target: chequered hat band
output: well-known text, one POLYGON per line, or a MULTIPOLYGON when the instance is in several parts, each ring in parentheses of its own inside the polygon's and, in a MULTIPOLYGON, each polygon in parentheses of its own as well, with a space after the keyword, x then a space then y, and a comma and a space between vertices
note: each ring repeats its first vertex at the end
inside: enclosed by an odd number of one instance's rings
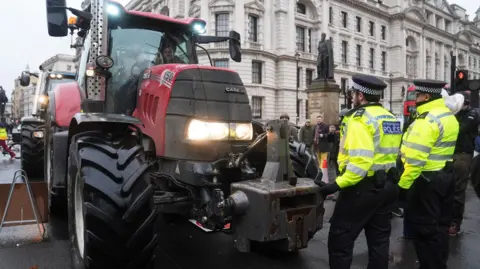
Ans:
POLYGON ((381 95, 383 91, 384 90, 376 90, 365 87, 354 82, 353 81, 352 87, 353 89, 361 92, 366 94, 373 95, 381 95))
POLYGON ((428 93, 432 93, 436 94, 436 93, 440 94, 442 92, 442 88, 435 88, 420 86, 415 86, 415 91, 418 91, 428 93))

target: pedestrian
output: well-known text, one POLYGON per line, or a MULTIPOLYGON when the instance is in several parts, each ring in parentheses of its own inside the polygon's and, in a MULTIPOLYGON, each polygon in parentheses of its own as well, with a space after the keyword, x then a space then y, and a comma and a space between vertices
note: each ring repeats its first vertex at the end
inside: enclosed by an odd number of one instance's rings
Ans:
POLYGON ((324 122, 323 117, 319 115, 318 117, 317 115, 317 124, 315 128, 314 141, 315 152, 316 152, 318 158, 320 169, 324 161, 327 161, 328 153, 330 150, 330 146, 328 140, 329 129, 328 125, 324 122))
POLYGON ((340 134, 335 125, 330 125, 329 129, 329 133, 328 140, 331 144, 330 151, 328 158, 329 159, 328 164, 329 171, 332 170, 334 175, 333 177, 328 177, 333 179, 340 175, 339 169, 338 166, 338 156, 340 140, 340 134))
POLYGON ((416 102, 418 115, 403 137, 401 153, 404 169, 399 182, 401 201, 407 203, 406 212, 411 225, 411 231, 420 268, 425 269, 445 269, 448 258, 448 230, 452 216, 454 187, 453 174, 453 156, 459 130, 459 125, 454 115, 446 105, 441 95, 441 91, 446 83, 441 81, 427 80, 414 80, 416 95, 416 102))
POLYGON ((15 153, 8 148, 6 141, 8 140, 8 136, 6 128, 6 124, 4 121, 0 121, 0 145, 3 149, 5 151, 9 153, 11 157, 11 159, 15 159, 15 153))
POLYGON ((465 92, 460 92, 464 98, 463 106, 460 111, 456 114, 457 121, 459 122, 459 133, 455 148, 455 153, 453 158, 455 189, 453 209, 453 216, 451 225, 449 231, 450 235, 455 236, 459 234, 463 218, 465 207, 465 198, 466 192, 475 145, 475 139, 478 133, 479 118, 478 113, 475 109, 470 107, 470 101, 469 94, 465 92))
POLYGON ((308 118, 305 122, 304 126, 301 127, 299 131, 298 138, 299 143, 301 143, 305 144, 308 149, 311 149, 313 145, 314 137, 314 129, 311 125, 311 120, 309 119, 308 118))
POLYGON ((347 113, 343 122, 339 155, 339 165, 340 175, 333 183, 321 184, 320 192, 325 196, 340 191, 330 222, 331 226, 329 232, 328 244, 330 269, 347 269, 351 267, 354 243, 361 231, 365 230, 369 252, 369 263, 368 268, 375 268, 384 269, 388 268, 389 254, 389 241, 391 230, 391 208, 398 195, 397 179, 395 164, 401 140, 401 123, 379 103, 382 94, 387 85, 382 81, 372 76, 362 75, 353 75, 352 100, 354 108, 347 113))
POLYGON ((287 120, 287 121, 289 125, 289 139, 292 140, 298 140, 298 133, 295 126, 292 125, 289 121, 290 119, 288 114, 285 113, 280 116, 280 120, 287 120))

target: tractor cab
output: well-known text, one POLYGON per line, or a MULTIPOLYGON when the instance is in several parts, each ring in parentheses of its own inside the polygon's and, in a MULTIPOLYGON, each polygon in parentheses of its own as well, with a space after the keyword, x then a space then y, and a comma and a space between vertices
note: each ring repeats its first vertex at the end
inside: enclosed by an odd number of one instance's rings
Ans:
MULTIPOLYGON (((81 89, 85 89, 87 99, 98 99, 103 101, 101 112, 121 114, 132 114, 135 103, 134 95, 136 95, 137 83, 147 68, 160 65, 187 65, 198 64, 197 47, 203 48, 197 44, 229 41, 229 46, 231 58, 236 61, 241 61, 240 44, 240 35, 232 30, 228 36, 221 37, 200 35, 205 32, 205 21, 193 18, 178 20, 158 14, 125 10, 123 6, 114 1, 105 1, 104 15, 106 24, 102 29, 103 33, 94 32, 98 29, 91 29, 91 23, 94 17, 91 3, 85 3, 83 11, 68 8, 76 17, 68 18, 68 24, 49 24, 49 33, 53 36, 64 35, 69 28, 71 35, 75 30, 81 38, 80 44, 74 45, 81 48, 78 82, 81 89), (89 90, 96 79, 106 79, 100 85, 105 88, 101 93, 89 90), (132 97, 129 104, 123 104, 126 96, 132 97), (97 39, 102 39, 97 43, 97 39)), ((52 18, 57 14, 64 15, 60 9, 55 7, 58 1, 46 1, 52 7, 48 12, 52 18)))
MULTIPOLYGON (((66 72, 46 71, 42 71, 39 77, 39 83, 37 83, 34 95, 35 100, 33 103, 32 115, 37 116, 41 116, 45 111, 48 104, 49 95, 53 90, 56 86, 63 83, 74 82, 76 74, 74 73, 66 72)), ((23 72, 20 77, 20 86, 26 86, 30 85, 30 76, 33 74, 28 72, 23 72)))

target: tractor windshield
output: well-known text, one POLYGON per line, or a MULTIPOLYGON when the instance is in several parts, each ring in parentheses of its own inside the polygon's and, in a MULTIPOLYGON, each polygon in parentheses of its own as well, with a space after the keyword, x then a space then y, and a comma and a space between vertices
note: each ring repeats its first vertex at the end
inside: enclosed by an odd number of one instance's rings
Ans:
POLYGON ((187 31, 180 27, 171 27, 167 24, 158 23, 158 21, 156 26, 151 20, 148 24, 140 18, 134 19, 131 17, 125 20, 120 20, 112 23, 109 28, 109 54, 115 63, 109 70, 112 75, 107 84, 107 111, 118 113, 123 113, 125 109, 116 109, 122 100, 129 96, 131 91, 136 91, 136 85, 140 76, 146 68, 156 65, 177 63, 175 64, 193 64, 197 63, 194 47, 194 43, 187 31))
POLYGON ((64 77, 61 79, 50 79, 47 81, 47 85, 45 93, 47 94, 47 93, 51 91, 59 84, 71 82, 74 82, 75 80, 75 78, 72 78, 64 77))

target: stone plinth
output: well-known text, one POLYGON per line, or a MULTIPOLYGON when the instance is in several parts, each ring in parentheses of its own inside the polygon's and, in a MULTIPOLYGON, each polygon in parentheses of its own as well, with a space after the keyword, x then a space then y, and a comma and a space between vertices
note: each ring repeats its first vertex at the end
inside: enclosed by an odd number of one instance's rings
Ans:
POLYGON ((339 101, 340 89, 339 85, 334 82, 336 81, 332 79, 324 81, 323 79, 319 80, 318 79, 311 82, 313 83, 307 88, 308 104, 309 117, 313 123, 316 123, 316 117, 319 115, 323 116, 325 123, 332 124, 337 124, 339 116, 339 101))

